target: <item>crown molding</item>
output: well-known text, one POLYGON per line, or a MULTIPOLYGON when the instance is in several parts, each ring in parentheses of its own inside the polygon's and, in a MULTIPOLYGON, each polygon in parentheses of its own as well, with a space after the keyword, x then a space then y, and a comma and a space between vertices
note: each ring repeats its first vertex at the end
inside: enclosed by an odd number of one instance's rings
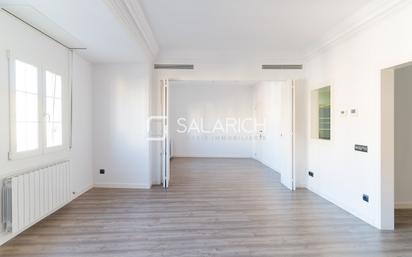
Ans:
POLYGON ((251 55, 232 52, 197 52, 168 51, 166 52, 160 51, 155 61, 158 63, 191 63, 214 64, 218 63, 225 64, 231 64, 235 63, 244 64, 250 63, 262 65, 263 64, 299 64, 303 62, 303 59, 296 55, 270 55, 262 53, 258 54, 251 54, 251 55))
POLYGON ((149 58, 149 59, 153 60, 157 55, 159 51, 159 46, 157 41, 146 17, 142 8, 138 0, 105 0, 106 4, 109 8, 120 20, 135 37, 138 41, 139 45, 143 45, 146 49, 145 49, 149 58))
POLYGON ((310 51, 308 51, 304 59, 307 60, 319 53, 323 52, 336 45, 348 38, 376 23, 400 8, 412 3, 410 0, 374 0, 364 7, 360 9, 352 15, 336 26, 319 41, 321 43, 312 47, 310 51))

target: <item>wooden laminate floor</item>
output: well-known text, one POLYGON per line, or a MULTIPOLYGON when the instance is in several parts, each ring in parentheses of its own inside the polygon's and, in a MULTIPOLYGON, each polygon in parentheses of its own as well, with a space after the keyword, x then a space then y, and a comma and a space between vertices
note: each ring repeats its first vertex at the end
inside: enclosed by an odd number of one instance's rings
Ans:
POLYGON ((65 207, 9 242, 0 248, 0 256, 14 257, 21 256, 116 257, 135 257, 146 256, 193 257, 228 256, 232 257, 279 256, 412 256, 412 211, 397 212, 397 230, 393 232, 382 232, 368 225, 307 190, 289 191, 280 185, 278 174, 253 160, 243 159, 192 159, 180 158, 172 160, 172 178, 169 192, 164 192, 159 186, 149 190, 110 189, 92 189, 65 207))

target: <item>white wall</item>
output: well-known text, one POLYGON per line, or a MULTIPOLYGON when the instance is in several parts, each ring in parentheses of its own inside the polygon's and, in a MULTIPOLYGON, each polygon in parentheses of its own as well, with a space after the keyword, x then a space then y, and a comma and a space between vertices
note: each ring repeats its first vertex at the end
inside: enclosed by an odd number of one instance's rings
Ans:
MULTIPOLYGON (((38 167, 63 160, 70 160, 71 164, 71 185, 75 197, 91 187, 93 183, 91 174, 92 164, 92 140, 91 136, 92 122, 92 118, 91 71, 89 63, 84 60, 75 53, 74 60, 73 95, 73 149, 48 154, 36 157, 12 161, 8 160, 9 144, 9 110, 8 71, 6 54, 6 50, 10 50, 12 54, 24 58, 59 69, 67 76, 69 59, 68 50, 12 17, 0 10, 0 34, 3 35, 0 41, 0 160, 0 181, 5 177, 13 175, 20 171, 38 167)), ((9 238, 8 236, 4 236, 0 234, 0 242, 9 238)))
MULTIPOLYGON (((225 133, 197 133, 192 130, 192 133, 179 133, 176 131, 183 128, 176 123, 179 118, 183 118, 186 120, 185 124, 189 127, 193 120, 200 127, 203 119, 205 130, 212 130, 215 125, 219 120, 224 126, 227 118, 243 121, 247 119, 253 119, 252 104, 252 100, 253 93, 251 85, 233 85, 223 82, 199 82, 193 81, 187 82, 171 81, 170 86, 170 124, 172 144, 173 147, 172 152, 173 157, 217 157, 248 158, 252 157, 252 140, 246 137, 252 134, 244 132, 237 133, 231 129, 225 133), (220 136, 226 136, 223 140, 220 136)), ((251 126, 251 122, 247 123, 249 129, 251 126)))
POLYGON ((294 109, 295 115, 295 138, 294 146, 295 152, 295 183, 297 188, 306 187, 307 183, 307 134, 308 136, 307 125, 308 120, 307 113, 307 100, 306 95, 305 80, 295 80, 294 94, 295 94, 294 104, 295 110, 294 109))
POLYGON ((258 123, 264 122, 265 128, 262 134, 263 138, 255 140, 254 145, 254 157, 267 166, 278 172, 281 170, 281 136, 281 87, 285 82, 259 82, 254 88, 254 115, 258 123))
POLYGON ((86 61, 77 55, 74 56, 73 79, 73 87, 72 91, 73 99, 73 105, 72 107, 73 113, 72 117, 73 121, 72 137, 71 166, 71 184, 74 192, 82 192, 86 189, 92 187, 94 182, 92 173, 93 167, 93 116, 92 108, 93 104, 92 83, 92 72, 91 65, 86 61))
POLYGON ((96 186, 107 187, 150 188, 152 183, 150 167, 149 143, 147 136, 146 122, 149 115, 149 91, 151 66, 143 64, 102 64, 93 66, 94 124, 94 166, 93 173, 96 186), (105 169, 105 175, 99 174, 99 169, 105 169))
MULTIPOLYGON (((161 162, 160 158, 161 148, 162 150, 160 141, 149 141, 150 157, 150 163, 151 175, 152 179, 151 181, 152 185, 159 185, 161 182, 161 162)), ((149 86, 149 100, 150 98, 149 112, 150 116, 156 116, 161 115, 160 97, 161 93, 161 83, 160 79, 156 77, 154 71, 151 74, 151 82, 149 86)), ((158 127, 149 131, 149 136, 155 136, 161 129, 161 125, 159 123, 158 127)))
MULTIPOLYGON (((305 71, 307 80, 306 101, 308 118, 310 114, 310 91, 328 84, 332 85, 332 141, 318 140, 307 137, 308 143, 307 154, 307 169, 315 172, 315 177, 307 180, 308 188, 376 227, 383 227, 383 219, 381 215, 381 187, 387 181, 381 181, 381 148, 380 134, 381 116, 380 104, 381 94, 380 78, 382 69, 411 61, 412 57, 412 35, 409 28, 412 23, 412 4, 407 4, 401 9, 394 9, 390 15, 386 16, 338 43, 312 57, 305 65, 305 71), (357 117, 348 116, 344 117, 339 115, 339 110, 348 110, 355 107, 359 113, 357 117), (354 152, 354 144, 363 144, 369 147, 369 153, 354 152), (362 200, 362 194, 368 194, 370 198, 368 204, 362 200)), ((311 128, 308 122, 306 128, 311 128)))
POLYGON ((408 66, 406 67, 395 70, 395 203, 398 208, 412 207, 412 160, 411 156, 412 146, 412 66, 408 66))

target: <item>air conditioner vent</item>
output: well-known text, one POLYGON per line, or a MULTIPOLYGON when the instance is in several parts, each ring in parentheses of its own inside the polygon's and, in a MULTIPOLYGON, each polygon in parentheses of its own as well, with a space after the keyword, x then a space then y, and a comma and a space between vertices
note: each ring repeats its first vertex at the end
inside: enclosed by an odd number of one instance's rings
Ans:
POLYGON ((282 64, 278 65, 262 65, 262 69, 281 70, 292 70, 303 69, 303 65, 299 65, 282 64))
POLYGON ((194 65, 188 64, 155 64, 154 67, 154 69, 181 69, 192 70, 194 69, 194 65))

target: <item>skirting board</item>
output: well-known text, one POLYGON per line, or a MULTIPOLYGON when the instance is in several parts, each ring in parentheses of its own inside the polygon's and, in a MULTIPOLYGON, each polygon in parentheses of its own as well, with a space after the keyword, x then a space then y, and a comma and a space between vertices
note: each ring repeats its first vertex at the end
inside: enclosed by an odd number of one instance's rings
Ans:
POLYGON ((152 185, 147 184, 143 184, 125 183, 98 183, 94 185, 94 187, 99 188, 110 188, 127 189, 150 189, 152 185))
POLYGON ((265 166, 271 169, 277 173, 279 174, 281 173, 272 167, 267 163, 255 157, 251 158, 259 162, 265 166))
POLYGON ((395 203, 395 209, 412 209, 412 202, 402 202, 400 203, 395 203))
POLYGON ((76 199, 77 198, 83 194, 90 190, 95 186, 93 184, 88 186, 87 187, 79 192, 75 192, 77 193, 72 196, 72 200, 76 199))
POLYGON ((380 229, 379 225, 374 223, 374 222, 367 217, 365 217, 358 212, 352 208, 330 196, 308 185, 305 188, 312 192, 316 194, 346 212, 363 221, 379 229, 380 229))

